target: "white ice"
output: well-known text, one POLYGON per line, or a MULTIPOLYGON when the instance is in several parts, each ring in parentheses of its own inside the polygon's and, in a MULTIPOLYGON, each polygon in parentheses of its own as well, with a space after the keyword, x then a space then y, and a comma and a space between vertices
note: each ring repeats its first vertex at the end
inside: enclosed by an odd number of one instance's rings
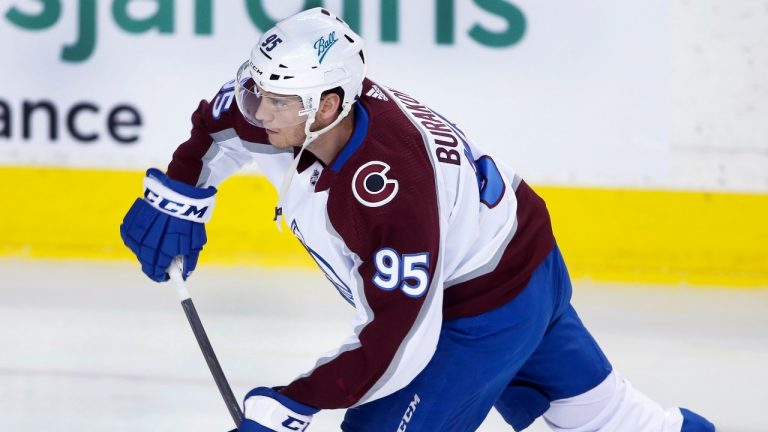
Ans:
MULTIPOLYGON (((211 378, 171 285, 150 282, 133 263, 56 262, 0 260, 0 431, 112 431, 228 431, 234 426, 211 378)), ((768 425, 768 290, 602 284, 576 281, 573 303, 617 369, 638 388, 665 406, 681 405, 705 414, 726 432, 763 431, 768 425)), ((312 366, 317 357, 345 338, 352 311, 318 271, 267 271, 254 268, 202 266, 189 281, 190 291, 219 359, 238 399, 253 386, 285 384, 312 366)), ((337 431, 344 411, 324 411, 317 415, 309 431, 337 431)), ((479 431, 511 431, 493 410, 479 431)), ((540 420, 528 430, 536 432, 549 430, 540 420)))

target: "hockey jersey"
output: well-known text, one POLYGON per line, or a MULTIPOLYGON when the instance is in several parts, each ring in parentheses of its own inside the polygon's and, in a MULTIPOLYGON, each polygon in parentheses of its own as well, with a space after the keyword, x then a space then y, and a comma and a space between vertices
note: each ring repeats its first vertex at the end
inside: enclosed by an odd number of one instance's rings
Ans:
MULTIPOLYGON (((406 386, 428 363, 436 348, 442 321, 481 314, 507 303, 524 288, 531 275, 555 244, 546 205, 516 173, 473 144, 457 126, 409 95, 365 79, 361 98, 354 104, 354 134, 330 164, 326 165, 305 150, 282 202, 285 222, 341 295, 356 311, 349 339, 317 361, 315 367, 279 391, 298 401, 322 409, 349 408, 384 397, 406 386)), ((201 187, 216 186, 247 163, 255 162, 271 183, 278 189, 297 152, 293 150, 279 150, 269 145, 266 132, 248 123, 233 103, 233 86, 230 81, 210 102, 202 101, 193 116, 191 137, 177 148, 167 172, 171 178, 201 187)))

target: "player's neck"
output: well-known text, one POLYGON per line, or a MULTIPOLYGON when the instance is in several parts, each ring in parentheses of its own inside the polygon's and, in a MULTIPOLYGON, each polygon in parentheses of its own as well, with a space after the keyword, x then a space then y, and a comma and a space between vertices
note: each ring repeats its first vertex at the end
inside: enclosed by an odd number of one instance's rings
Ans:
POLYGON ((327 166, 331 163, 336 156, 347 143, 353 134, 355 122, 354 110, 352 110, 341 122, 326 132, 320 135, 314 142, 310 144, 308 149, 321 161, 327 166))

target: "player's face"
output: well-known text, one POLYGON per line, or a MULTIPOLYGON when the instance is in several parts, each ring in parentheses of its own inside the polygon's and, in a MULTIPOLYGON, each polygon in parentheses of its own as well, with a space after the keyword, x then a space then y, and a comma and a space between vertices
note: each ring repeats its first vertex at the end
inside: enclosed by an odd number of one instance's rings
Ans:
POLYGON ((250 62, 246 61, 239 68, 235 82, 235 96, 238 108, 246 121, 255 126, 266 130, 268 134, 270 143, 277 147, 282 148, 301 145, 304 141, 304 126, 307 120, 307 113, 304 109, 301 98, 297 95, 279 94, 267 91, 259 86, 250 75, 250 62))
POLYGON ((306 136, 304 132, 306 120, 306 116, 300 116, 299 113, 303 107, 301 100, 298 96, 292 96, 278 95, 270 92, 262 91, 262 101, 254 114, 255 119, 262 124, 268 135, 270 143, 274 146, 280 148, 286 148, 294 146, 301 146, 306 136))
POLYGON ((301 147, 306 138, 305 129, 305 123, 281 128, 275 130, 266 128, 270 144, 277 148, 301 147))

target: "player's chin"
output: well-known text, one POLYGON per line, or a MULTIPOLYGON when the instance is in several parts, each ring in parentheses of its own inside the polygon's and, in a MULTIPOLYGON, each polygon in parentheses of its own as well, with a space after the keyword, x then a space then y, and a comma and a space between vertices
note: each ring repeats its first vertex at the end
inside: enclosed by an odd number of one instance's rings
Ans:
POLYGON ((301 142, 296 142, 296 140, 291 137, 286 133, 268 134, 269 143, 274 147, 280 149, 286 149, 298 146, 301 146, 301 142))
POLYGON ((266 129, 269 143, 273 146, 278 148, 282 148, 286 146, 284 142, 285 138, 277 131, 266 129))

